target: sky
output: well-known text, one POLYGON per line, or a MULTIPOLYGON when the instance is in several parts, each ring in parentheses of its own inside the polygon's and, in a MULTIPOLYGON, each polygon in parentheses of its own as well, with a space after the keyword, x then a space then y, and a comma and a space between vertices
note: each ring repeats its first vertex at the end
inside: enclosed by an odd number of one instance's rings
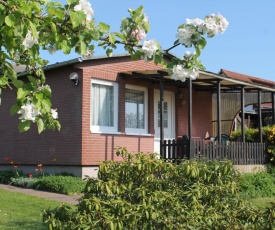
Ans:
MULTIPOLYGON (((147 35, 147 39, 156 39, 164 50, 171 47, 176 39, 176 35, 178 26, 186 22, 187 18, 203 18, 207 15, 221 13, 230 24, 224 34, 219 34, 212 38, 207 39, 207 45, 202 52, 200 58, 207 71, 217 73, 223 69, 269 80, 275 81, 274 65, 275 59, 275 0, 172 0, 168 1, 146 0, 90 0, 92 7, 95 12, 94 17, 97 22, 105 22, 111 26, 111 31, 119 31, 121 18, 129 16, 128 9, 131 8, 135 9, 141 5, 144 7, 144 11, 148 17, 151 25, 151 30, 147 35)), ((50 64, 77 58, 77 54, 64 55, 60 53, 56 53, 52 55, 44 53, 43 57, 50 60, 50 64)), ((182 46, 172 50, 172 53, 179 57, 183 56, 187 49, 182 46)), ((105 55, 104 50, 97 47, 95 55, 105 55)), ((123 49, 119 48, 113 53, 117 54, 126 53, 123 49)), ((61 0, 62 4, 67 1, 61 0)))

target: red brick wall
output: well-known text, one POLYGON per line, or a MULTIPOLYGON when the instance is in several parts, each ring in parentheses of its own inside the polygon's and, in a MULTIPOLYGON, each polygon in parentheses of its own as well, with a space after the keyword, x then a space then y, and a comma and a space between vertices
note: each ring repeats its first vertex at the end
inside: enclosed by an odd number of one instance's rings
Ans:
POLYGON ((0 164, 4 163, 4 158, 6 157, 18 164, 28 164, 36 166, 39 162, 45 165, 77 165, 81 164, 81 139, 82 101, 81 86, 75 86, 69 79, 69 74, 74 71, 79 73, 81 77, 81 70, 73 69, 68 67, 47 72, 47 83, 52 87, 52 100, 53 108, 57 108, 60 123, 61 123, 61 132, 48 130, 39 135, 37 131, 36 124, 33 124, 30 130, 21 134, 17 127, 19 120, 17 114, 11 117, 9 113, 10 107, 15 101, 15 95, 10 91, 4 91, 2 95, 2 104, 0 108, 0 164))
POLYGON ((126 147, 128 151, 133 152, 143 151, 144 152, 152 152, 154 149, 154 139, 153 134, 154 130, 153 123, 153 97, 152 99, 153 92, 151 82, 138 80, 125 79, 118 75, 119 72, 139 70, 157 69, 160 68, 151 63, 146 63, 142 60, 138 61, 131 61, 129 57, 122 57, 120 58, 104 59, 81 63, 77 65, 79 68, 83 69, 83 91, 82 136, 83 137, 82 142, 82 165, 95 165, 99 164, 99 161, 110 160, 116 160, 120 159, 115 154, 114 148, 118 146, 126 147), (94 78, 111 81, 117 81, 119 84, 119 111, 118 131, 122 133, 113 135, 107 134, 101 134, 91 133, 90 128, 90 93, 91 79, 94 78), (125 84, 133 84, 148 87, 149 101, 149 117, 148 128, 150 136, 139 136, 125 135, 125 108, 124 93, 125 84))
MULTIPOLYGON (((12 117, 8 113, 14 97, 10 91, 4 92, 2 96, 2 104, 0 107, 0 165, 4 160, 4 156, 16 162, 35 165, 39 163, 53 165, 98 165, 100 161, 107 160, 115 160, 120 159, 115 154, 114 147, 119 146, 125 147, 131 152, 152 152, 154 148, 154 89, 159 89, 159 84, 155 84, 148 80, 123 78, 118 72, 141 70, 156 69, 160 68, 151 63, 146 63, 142 60, 136 61, 131 61, 129 57, 118 57, 120 58, 98 59, 75 64, 71 66, 64 67, 47 72, 47 83, 51 86, 53 93, 52 101, 53 103, 53 108, 58 108, 59 118, 62 127, 60 132, 56 131, 47 131, 39 135, 35 126, 29 131, 25 133, 19 133, 17 128, 19 115, 12 117), (96 78, 105 80, 118 82, 119 86, 119 115, 118 130, 121 134, 99 134, 91 133, 90 128, 90 91, 92 78, 96 78), (124 92, 125 84, 132 84, 148 87, 148 133, 151 135, 145 136, 141 136, 125 135, 125 123, 124 92), (80 79, 80 86, 75 86, 69 79, 70 72, 78 72, 80 79)), ((211 113, 212 109, 211 94, 206 92, 193 92, 193 136, 204 137, 207 130, 209 133, 212 129, 212 117, 211 113)), ((176 96, 176 120, 178 125, 176 128, 176 136, 182 135, 188 133, 187 120, 187 99, 185 105, 181 105, 178 100, 178 87, 165 84, 165 90, 174 91, 176 96)), ((185 91, 185 98, 187 98, 186 89, 185 91)))
MULTIPOLYGON (((156 69, 160 68, 151 63, 146 63, 142 60, 138 61, 131 61, 128 56, 118 58, 95 60, 91 62, 86 62, 76 65, 83 70, 84 76, 83 92, 82 135, 83 136, 82 143, 83 150, 82 155, 82 165, 94 165, 98 164, 98 161, 109 160, 116 160, 118 159, 114 153, 114 147, 119 146, 126 147, 131 152, 143 151, 144 152, 152 152, 154 149, 154 97, 154 88, 158 89, 159 85, 146 80, 123 78, 117 74, 119 72, 141 70, 156 69), (98 134, 90 132, 90 90, 91 78, 101 79, 111 81, 117 81, 119 84, 119 113, 118 130, 122 134, 109 135, 111 134, 98 134), (125 135, 125 122, 124 118, 125 110, 124 92, 125 84, 134 84, 148 87, 149 103, 148 129, 150 136, 133 136, 125 135)), ((193 92, 193 136, 204 137, 206 132, 210 132, 212 129, 212 106, 211 108, 212 100, 211 93, 201 92, 193 92)), ((176 136, 188 133, 187 118, 187 100, 185 106, 176 105, 176 114, 178 126, 176 128, 176 136)), ((170 86, 166 84, 164 89, 167 90, 176 92, 179 90, 174 86, 170 86)), ((176 103, 178 103, 177 95, 176 97, 176 103)))
MULTIPOLYGON (((193 91, 192 98, 193 102, 192 119, 192 127, 193 137, 199 137, 204 138, 207 131, 211 136, 212 128, 212 94, 209 92, 193 91)), ((187 134, 188 134, 188 99, 187 90, 185 87, 184 92, 184 98, 185 102, 180 101, 178 97, 175 98, 178 104, 176 111, 177 121, 178 125, 177 130, 177 136, 181 136, 187 134)))

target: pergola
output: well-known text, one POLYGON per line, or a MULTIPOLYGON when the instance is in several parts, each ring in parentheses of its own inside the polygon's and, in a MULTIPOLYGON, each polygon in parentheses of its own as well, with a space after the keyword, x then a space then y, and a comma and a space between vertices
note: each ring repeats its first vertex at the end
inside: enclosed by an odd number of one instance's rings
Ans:
MULTIPOLYGON (((188 79, 184 82, 172 80, 169 76, 169 70, 150 70, 142 71, 138 70, 136 71, 128 71, 120 73, 121 77, 122 76, 128 77, 136 79, 148 79, 156 83, 159 83, 160 95, 160 155, 162 155, 162 145, 164 137, 163 111, 164 95, 164 84, 167 83, 176 85, 179 87, 184 87, 184 86, 188 88, 188 136, 192 138, 192 90, 203 91, 209 91, 217 94, 217 106, 216 110, 217 114, 217 131, 218 141, 221 141, 221 93, 225 92, 229 92, 240 93, 241 107, 241 123, 242 141, 245 142, 245 129, 244 120, 245 98, 244 96, 245 92, 257 92, 258 98, 258 105, 261 105, 262 101, 261 96, 262 92, 271 92, 272 112, 272 123, 275 124, 275 85, 272 87, 268 85, 254 83, 238 80, 225 76, 205 71, 200 71, 198 78, 194 80, 188 79)), ((262 144, 262 115, 261 106, 258 106, 258 118, 260 141, 262 144)), ((191 138, 188 139, 191 141, 191 138)))

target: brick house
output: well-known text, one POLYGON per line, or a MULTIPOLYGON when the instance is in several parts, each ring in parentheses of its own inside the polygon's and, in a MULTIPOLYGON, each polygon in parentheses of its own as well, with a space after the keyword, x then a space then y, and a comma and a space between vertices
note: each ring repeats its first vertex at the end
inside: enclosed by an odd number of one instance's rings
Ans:
POLYGON ((30 131, 21 134, 18 130, 18 116, 10 116, 9 110, 14 101, 13 92, 8 90, 2 93, 2 104, 0 108, 0 133, 1 137, 0 148, 0 170, 11 168, 11 161, 25 172, 33 172, 41 163, 45 172, 69 172, 81 177, 85 175, 96 176, 96 170, 100 162, 107 160, 119 160, 115 153, 114 148, 118 146, 125 147, 131 152, 148 152, 159 151, 160 138, 174 138, 187 134, 193 137, 204 138, 207 132, 210 136, 213 132, 213 94, 217 85, 208 82, 222 81, 226 89, 231 84, 236 86, 236 81, 229 81, 220 75, 207 72, 200 72, 200 80, 193 82, 193 89, 188 82, 183 83, 169 79, 163 74, 163 90, 160 91, 160 75, 167 72, 151 62, 146 62, 142 60, 134 61, 127 55, 118 55, 113 57, 96 57, 85 60, 76 59, 51 65, 45 67, 47 82, 52 88, 53 95, 52 100, 53 108, 57 108, 61 125, 61 131, 46 131, 39 135, 34 124, 30 131), (78 86, 68 78, 72 73, 77 74, 79 79, 78 86), (163 91, 162 113, 160 113, 160 95, 163 91), (192 114, 190 114, 190 95, 192 99, 192 114), (162 114, 162 125, 160 125, 160 114, 162 114))

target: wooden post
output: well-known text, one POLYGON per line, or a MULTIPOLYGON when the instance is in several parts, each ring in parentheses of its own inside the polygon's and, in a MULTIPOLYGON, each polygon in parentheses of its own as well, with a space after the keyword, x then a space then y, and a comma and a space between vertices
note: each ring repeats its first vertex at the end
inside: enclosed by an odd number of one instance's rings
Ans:
POLYGON ((245 142, 245 117, 244 102, 245 104, 244 97, 244 86, 241 86, 241 126, 242 138, 242 142, 245 142))
POLYGON ((220 143, 221 139, 221 113, 220 109, 221 105, 221 84, 219 79, 217 82, 217 122, 218 120, 217 127, 218 140, 220 143))
POLYGON ((192 148, 192 135, 193 137, 192 130, 192 79, 190 78, 188 78, 188 130, 189 144, 188 142, 189 146, 189 150, 190 158, 193 158, 194 152, 194 150, 192 148))
POLYGON ((264 142, 263 141, 262 132, 262 118, 261 103, 261 91, 263 90, 259 89, 258 92, 258 123, 259 133, 260 143, 264 142))
POLYGON ((272 106, 272 124, 275 124, 275 92, 271 92, 272 106))
POLYGON ((163 146, 164 134, 164 126, 163 126, 164 124, 163 119, 164 115, 163 113, 164 95, 164 91, 163 76, 164 75, 160 74, 160 156, 164 158, 163 152, 163 148, 162 144, 163 146))

